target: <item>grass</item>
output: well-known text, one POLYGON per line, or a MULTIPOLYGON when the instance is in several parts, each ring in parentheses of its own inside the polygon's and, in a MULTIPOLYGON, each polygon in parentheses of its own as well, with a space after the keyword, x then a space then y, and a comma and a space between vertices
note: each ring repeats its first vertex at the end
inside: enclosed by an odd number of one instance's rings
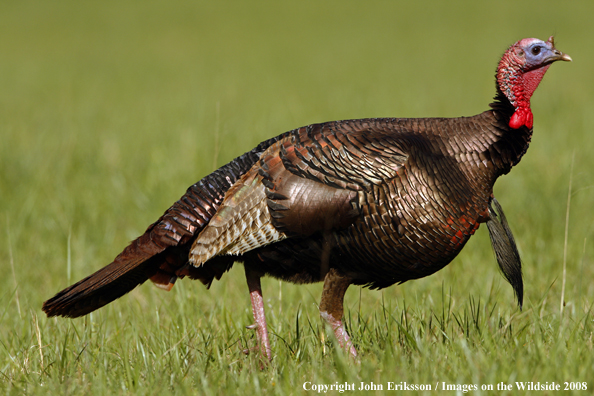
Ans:
POLYGON ((260 393, 286 395, 304 393, 303 384, 370 383, 449 384, 492 385, 522 382, 586 383, 591 392, 593 372, 594 234, 594 138, 594 94, 591 7, 590 2, 455 2, 435 3, 335 2, 268 3, 198 2, 73 2, 7 1, 0 3, 0 269, 5 276, 0 279, 0 389, 7 394, 203 394, 260 393), (504 207, 524 260, 525 310, 516 309, 512 290, 498 273, 486 231, 482 228, 453 263, 433 276, 378 292, 352 287, 345 298, 347 327, 362 357, 356 364, 344 356, 324 329, 316 312, 322 285, 295 286, 266 278, 263 283, 274 353, 273 363, 263 371, 256 357, 241 352, 255 344, 255 335, 244 327, 252 322, 243 270, 235 268, 208 291, 198 282, 180 281, 169 294, 146 284, 109 306, 78 320, 47 319, 40 310, 42 302, 64 287, 108 263, 132 239, 139 235, 196 180, 268 137, 302 125, 335 119, 388 116, 409 117, 471 115, 485 110, 493 94, 493 72, 500 53, 523 36, 545 38, 555 33, 559 48, 574 57, 574 63, 553 65, 532 100, 535 122, 534 142, 519 166, 498 182, 494 192, 504 207), (572 197, 567 226, 568 192, 572 197), (560 310, 563 281, 564 309, 560 310))

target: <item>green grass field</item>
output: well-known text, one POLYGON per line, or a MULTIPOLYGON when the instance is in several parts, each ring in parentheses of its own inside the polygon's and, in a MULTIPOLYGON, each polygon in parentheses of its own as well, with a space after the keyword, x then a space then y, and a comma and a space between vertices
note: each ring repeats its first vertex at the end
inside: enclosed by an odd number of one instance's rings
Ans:
POLYGON ((440 386, 478 385, 473 394, 519 394, 515 382, 556 383, 576 394, 590 394, 594 388, 594 154, 594 28, 591 23, 594 6, 587 1, 470 2, 252 2, 54 2, 6 0, 0 3, 0 271, 0 386, 3 394, 314 394, 311 384, 381 384, 387 391, 388 382, 440 386), (272 279, 262 280, 275 360, 263 371, 256 356, 241 353, 255 344, 248 291, 240 264, 208 290, 201 283, 182 280, 167 294, 147 283, 112 304, 81 319, 46 319, 40 304, 56 292, 105 265, 200 178, 268 137, 310 123, 349 118, 450 116, 473 115, 485 110, 494 94, 494 70, 503 50, 523 37, 546 38, 554 33, 558 48, 572 56, 575 62, 553 65, 532 100, 536 129, 530 149, 518 167, 496 184, 495 194, 505 209, 524 260, 525 310, 517 309, 512 290, 500 274, 483 226, 453 263, 431 277, 378 291, 350 287, 345 302, 347 326, 362 359, 357 363, 344 356, 323 327, 317 311, 322 285, 295 286, 272 279), (496 391, 499 383, 514 384, 509 392, 496 391))

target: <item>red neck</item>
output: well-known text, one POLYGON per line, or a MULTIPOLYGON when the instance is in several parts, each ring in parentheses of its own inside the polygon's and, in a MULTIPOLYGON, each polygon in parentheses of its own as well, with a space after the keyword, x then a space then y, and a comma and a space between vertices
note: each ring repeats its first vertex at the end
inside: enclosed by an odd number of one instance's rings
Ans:
POLYGON ((499 65, 497 73, 497 82, 501 90, 516 109, 509 122, 509 126, 514 129, 524 126, 532 129, 533 123, 533 117, 530 106, 530 99, 550 65, 546 65, 542 67, 527 71, 523 71, 522 62, 513 51, 508 51, 503 57, 499 65))

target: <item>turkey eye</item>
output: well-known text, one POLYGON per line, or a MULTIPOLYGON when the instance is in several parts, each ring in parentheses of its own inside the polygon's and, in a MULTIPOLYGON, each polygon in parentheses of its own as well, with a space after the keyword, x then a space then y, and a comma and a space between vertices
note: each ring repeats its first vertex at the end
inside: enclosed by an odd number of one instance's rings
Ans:
POLYGON ((538 55, 540 53, 541 49, 541 47, 537 46, 538 47, 533 47, 531 51, 533 55, 538 55))

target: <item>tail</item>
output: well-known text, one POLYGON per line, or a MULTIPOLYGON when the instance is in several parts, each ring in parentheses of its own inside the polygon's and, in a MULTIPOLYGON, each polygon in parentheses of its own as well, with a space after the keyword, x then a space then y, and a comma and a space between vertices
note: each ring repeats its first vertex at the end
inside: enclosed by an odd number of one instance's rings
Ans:
POLYGON ((147 232, 133 242, 110 264, 58 293, 52 298, 44 302, 42 309, 49 316, 62 316, 74 318, 85 315, 103 306, 124 295, 156 274, 163 260, 162 248, 150 241, 150 233, 147 232))

